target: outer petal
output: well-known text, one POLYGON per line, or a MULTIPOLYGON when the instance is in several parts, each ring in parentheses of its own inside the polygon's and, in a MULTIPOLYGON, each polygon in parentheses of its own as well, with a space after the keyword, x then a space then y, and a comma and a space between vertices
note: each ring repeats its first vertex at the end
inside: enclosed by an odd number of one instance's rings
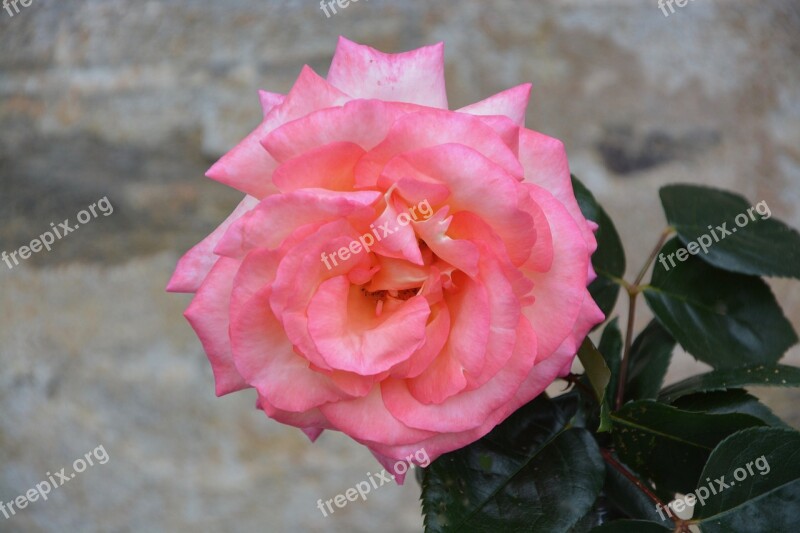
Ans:
POLYGON ((583 216, 576 199, 572 186, 568 161, 563 143, 559 140, 534 131, 523 129, 520 134, 520 160, 525 170, 525 181, 539 186, 545 189, 557 199, 566 209, 579 226, 590 253, 596 249, 596 242, 592 227, 583 216))
POLYGON ((285 99, 285 95, 261 90, 259 90, 259 97, 263 113, 263 117, 266 119, 270 112, 276 107, 282 104, 285 99))
POLYGON ((327 404, 320 406, 320 410, 335 427, 358 441, 376 441, 392 446, 412 444, 435 435, 435 433, 411 428, 403 424, 391 415, 384 405, 379 388, 377 387, 368 395, 361 398, 327 404))
POLYGON ((526 111, 529 101, 532 84, 526 83, 503 91, 479 102, 469 105, 458 110, 459 112, 477 115, 502 115, 507 117, 519 126, 524 126, 526 111))
POLYGON ((179 261, 175 271, 167 286, 167 292, 179 292, 192 293, 196 291, 219 258, 212 252, 231 225, 258 204, 258 200, 250 196, 246 196, 228 218, 208 236, 188 251, 179 261))
POLYGON ((376 100, 353 100, 340 107, 325 108, 284 124, 263 138, 262 144, 277 161, 284 162, 316 148, 334 143, 345 142, 356 144, 365 150, 370 150, 384 140, 394 122, 405 114, 423 109, 415 105, 387 102, 376 100))
POLYGON ((551 269, 544 273, 533 270, 527 272, 528 277, 535 283, 532 293, 536 301, 522 310, 527 316, 538 336, 541 359, 551 355, 570 333, 579 315, 586 290, 590 255, 577 224, 564 207, 547 191, 533 185, 528 185, 533 201, 537 203, 546 216, 552 236, 553 250, 553 260, 551 269))
POLYGON ((249 386, 236 369, 231 354, 231 348, 228 334, 230 297, 234 278, 238 269, 238 261, 222 258, 214 266, 184 314, 200 339, 211 363, 216 383, 216 394, 220 396, 246 388, 249 386))
POLYGON ((569 370, 578 350, 580 344, 594 325, 600 322, 605 318, 587 291, 585 291, 585 296, 578 319, 575 324, 571 333, 558 348, 555 352, 534 367, 534 369, 517 392, 514 399, 510 404, 511 409, 508 414, 530 401, 541 393, 556 377, 565 375, 569 370))
POLYGON ((271 405, 265 397, 259 396, 256 402, 256 408, 261 410, 269 417, 281 423, 300 428, 309 438, 312 442, 316 440, 324 429, 332 429, 331 425, 318 409, 312 409, 301 413, 289 412, 278 409, 271 405))
POLYGON ((364 217, 374 213, 370 207, 381 195, 376 191, 365 191, 342 193, 321 189, 302 189, 294 192, 278 195, 273 195, 265 199, 255 208, 231 225, 216 248, 214 253, 236 258, 241 257, 254 248, 274 248, 278 246, 297 229, 308 224, 322 224, 362 212, 364 217))
POLYGON ((420 450, 425 450, 432 461, 443 454, 467 445, 481 438, 487 434, 497 425, 520 407, 528 402, 546 389, 559 374, 562 368, 574 358, 574 354, 569 354, 561 351, 542 361, 537 361, 524 382, 510 401, 502 405, 488 416, 480 427, 466 431, 454 433, 438 433, 427 439, 404 445, 395 445, 378 442, 364 442, 373 453, 378 453, 390 458, 401 459, 420 450))
MULTIPOLYGON (((512 120, 505 116, 499 115, 479 116, 482 122, 494 130, 495 132, 512 151, 515 155, 519 155, 519 137, 521 128, 515 124, 512 120)), ((521 175, 518 180, 522 181, 521 175)))
POLYGON ((334 88, 316 74, 308 67, 304 67, 298 79, 282 104, 271 111, 260 125, 235 147, 209 169, 205 176, 254 196, 260 199, 277 191, 272 182, 272 174, 278 164, 259 142, 272 130, 285 123, 322 108, 342 105, 350 98, 334 88))
POLYGON ((440 43, 400 54, 387 54, 367 46, 358 44, 341 36, 327 78, 334 86, 356 98, 376 98, 388 101, 397 101, 415 103, 444 109, 448 107, 445 87, 444 66, 444 44, 440 43))

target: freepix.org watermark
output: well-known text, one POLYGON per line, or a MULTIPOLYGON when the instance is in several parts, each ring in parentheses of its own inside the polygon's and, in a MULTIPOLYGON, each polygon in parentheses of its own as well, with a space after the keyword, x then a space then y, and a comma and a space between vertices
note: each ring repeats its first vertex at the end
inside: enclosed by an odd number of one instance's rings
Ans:
POLYGON ((675 258, 682 262, 686 261, 690 255, 697 255, 701 250, 706 255, 713 244, 717 243, 736 232, 738 228, 746 227, 750 222, 757 221, 754 212, 761 216, 760 220, 765 220, 771 218, 771 211, 765 200, 761 201, 755 206, 749 208, 744 212, 737 215, 734 220, 737 227, 727 228, 727 222, 715 228, 708 224, 709 232, 698 237, 696 241, 689 242, 685 248, 680 248, 676 251, 665 256, 661 253, 658 260, 667 271, 676 266, 675 258), (667 259, 671 266, 671 268, 667 263, 667 259))
MULTIPOLYGON (((369 225, 372 231, 361 236, 358 240, 354 240, 346 247, 341 247, 336 252, 330 253, 321 252, 321 260, 329 270, 338 265, 337 258, 343 262, 363 251, 368 253, 370 248, 382 239, 394 233, 399 227, 389 228, 390 223, 387 222, 375 228, 373 224, 369 225)), ((407 226, 410 222, 419 220, 417 210, 424 220, 430 217, 434 213, 430 204, 426 198, 414 206, 409 207, 408 213, 400 213, 397 217, 397 225, 403 227, 407 226)))
POLYGON ((0 500, 0 512, 8 519, 15 515, 20 510, 25 509, 29 504, 41 499, 45 502, 52 490, 59 488, 94 464, 106 464, 110 458, 103 445, 99 445, 93 450, 87 453, 81 458, 76 459, 72 465, 73 472, 68 472, 63 468, 53 474, 46 472, 47 479, 38 483, 32 488, 7 503, 0 500))
POLYGON ((27 246, 23 246, 9 254, 4 250, 0 255, 0 259, 11 269, 20 264, 18 257, 22 260, 26 260, 30 258, 32 254, 41 252, 43 249, 50 251, 52 246, 56 241, 61 239, 79 228, 81 224, 86 224, 103 214, 103 216, 109 216, 114 212, 114 208, 106 196, 100 200, 87 207, 87 210, 83 210, 78 213, 76 217, 80 224, 70 225, 70 220, 66 219, 56 227, 56 223, 50 223, 51 229, 42 234, 37 238, 32 240, 27 246))
POLYGON ((351 2, 355 3, 360 0, 321 0, 320 4, 320 8, 325 14, 327 18, 331 18, 331 13, 329 13, 329 8, 333 14, 337 14, 336 6, 342 9, 347 8, 351 2))
MULTIPOLYGON (((360 497, 362 501, 366 501, 368 495, 372 490, 376 490, 385 484, 391 483, 396 476, 389 474, 385 469, 373 476, 369 471, 367 475, 368 480, 359 481, 354 487, 349 488, 342 494, 338 494, 333 498, 324 501, 320 498, 317 502, 317 506, 325 518, 335 512, 334 505, 338 508, 343 508, 350 502, 354 502, 360 497)), ((427 467, 430 463, 430 457, 424 448, 407 456, 405 460, 397 461, 394 466, 394 471, 402 475, 414 469, 415 464, 410 461, 413 459, 422 467, 427 467)))
POLYGON ((658 0, 658 7, 663 13, 665 17, 668 17, 670 13, 675 13, 675 8, 673 4, 677 5, 677 7, 685 7, 689 2, 695 0, 658 0), (670 8, 668 13, 667 8, 670 8))
POLYGON ((707 486, 702 486, 696 489, 694 493, 690 493, 681 498, 677 498, 665 507, 659 504, 655 508, 662 520, 666 520, 663 511, 670 517, 674 516, 671 511, 682 512, 689 507, 693 507, 699 502, 702 507, 712 495, 716 495, 739 482, 744 481, 749 476, 755 476, 753 465, 762 476, 767 475, 770 471, 770 466, 764 455, 749 462, 743 467, 738 468, 732 473, 735 480, 726 484, 724 475, 717 479, 712 481, 710 478, 706 478, 707 486))
POLYGON ((7 12, 10 17, 14 17, 14 15, 20 13, 20 5, 24 8, 29 7, 33 2, 33 0, 3 0, 3 9, 7 12))

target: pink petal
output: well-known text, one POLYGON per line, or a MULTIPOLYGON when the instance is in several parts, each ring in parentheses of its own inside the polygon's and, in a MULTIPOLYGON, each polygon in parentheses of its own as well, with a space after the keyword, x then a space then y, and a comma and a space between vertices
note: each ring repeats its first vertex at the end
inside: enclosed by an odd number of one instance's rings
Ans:
POLYGON ((588 290, 584 290, 585 297, 582 304, 580 313, 571 333, 557 349, 549 356, 539 361, 517 393, 514 400, 510 405, 514 410, 530 401, 541 393, 544 389, 550 385, 557 376, 563 376, 570 368, 579 347, 592 327, 605 318, 589 294, 588 290))
POLYGON ((557 377, 560 370, 574 358, 574 354, 559 352, 540 362, 538 360, 510 401, 502 404, 485 418, 480 426, 466 431, 454 433, 437 433, 433 437, 404 445, 388 445, 379 441, 363 443, 374 453, 379 453, 387 457, 400 459, 419 450, 425 450, 431 461, 448 452, 458 449, 479 439, 486 435, 498 424, 504 420, 512 413, 543 392, 553 381, 557 377))
POLYGON ((276 107, 282 104, 285 99, 285 95, 261 90, 259 90, 259 97, 262 108, 264 118, 266 119, 267 115, 276 107))
POLYGON ((404 259, 415 265, 424 265, 416 234, 412 226, 408 225, 411 218, 408 208, 400 201, 395 201, 391 192, 385 194, 386 206, 380 216, 369 226, 377 240, 373 248, 376 253, 388 257, 399 259, 404 259), (403 216, 403 223, 400 222, 399 216, 403 216))
MULTIPOLYGON (((394 182, 392 180, 400 175, 393 172, 391 178, 385 174, 381 176, 379 185, 388 188, 394 184, 399 195, 408 202, 408 205, 418 209, 412 213, 415 220, 429 218, 432 213, 426 211, 430 208, 444 203, 450 195, 450 191, 446 185, 439 183, 419 180, 405 176, 394 182), (427 205, 427 210, 423 208, 427 205)), ((409 174, 415 174, 419 172, 401 158, 392 159, 392 165, 403 166, 409 174)))
MULTIPOLYGON (((475 214, 488 223, 491 227, 505 242, 508 255, 514 264, 521 265, 529 256, 537 237, 532 216, 518 207, 522 187, 511 175, 477 151, 461 144, 443 144, 438 146, 405 152, 400 158, 423 175, 436 177, 438 181, 449 188, 450 194, 447 203, 453 213, 467 211, 475 214)), ((390 162, 383 171, 385 176, 400 175, 394 171, 394 163, 390 162)))
POLYGON ((239 262, 231 259, 222 258, 214 266, 198 290, 194 298, 184 314, 200 339, 211 364, 216 384, 216 394, 220 396, 247 388, 247 384, 237 370, 232 359, 230 341, 228 333, 230 296, 234 277, 238 269, 239 262))
POLYGON ((400 101, 447 109, 448 105, 445 87, 444 66, 444 43, 439 43, 403 53, 387 54, 364 45, 357 44, 341 36, 328 75, 328 81, 341 90, 356 98, 375 98, 387 101, 400 101))
POLYGON ((447 144, 459 144, 471 148, 516 178, 523 178, 524 172, 516 155, 497 134, 478 117, 447 111, 429 109, 404 115, 396 120, 383 142, 370 151, 362 159, 356 169, 356 181, 359 186, 367 187, 374 186, 387 163, 393 158, 411 151, 447 144))
MULTIPOLYGON (((521 128, 508 118, 509 117, 494 115, 479 117, 482 122, 494 130, 497 135, 498 135, 514 154, 518 156, 519 152, 519 140, 521 128)), ((523 181, 520 176, 520 181, 523 181)))
POLYGON ((444 207, 438 211, 431 217, 425 220, 412 223, 417 234, 437 257, 473 277, 477 275, 478 269, 479 251, 475 244, 467 240, 453 239, 447 233, 453 217, 448 217, 449 207, 444 207))
POLYGON ((316 148, 338 142, 347 142, 355 144, 366 150, 370 150, 385 138, 394 122, 402 115, 422 109, 410 104, 392 103, 375 100, 353 100, 340 107, 332 107, 319 110, 278 127, 263 138, 262 145, 277 161, 283 162, 306 153, 316 148))
POLYGON ((450 313, 446 306, 440 304, 431 308, 431 318, 426 327, 425 344, 417 350, 405 361, 395 366, 391 372, 392 377, 401 378, 413 378, 418 376, 430 366, 441 353, 448 339, 451 325, 450 313))
POLYGON ((376 191, 364 191, 343 193, 324 189, 302 189, 288 193, 273 195, 261 201, 258 206, 231 225, 215 249, 216 254, 236 258, 242 257, 251 250, 257 248, 275 248, 300 227, 311 224, 319 225, 350 216, 365 218, 373 215, 374 211, 370 206, 380 198, 381 194, 376 191))
POLYGON ((368 394, 372 390, 375 384, 383 380, 386 374, 368 375, 360 375, 353 372, 349 372, 338 370, 331 371, 325 370, 323 373, 328 376, 335 385, 351 397, 362 397, 368 394))
POLYGON ((526 110, 529 102, 532 85, 529 82, 503 91, 483 100, 460 109, 457 111, 477 115, 502 115, 507 117, 519 126, 524 126, 526 110))
POLYGON ((368 290, 372 292, 383 290, 400 290, 418 288, 428 279, 429 273, 428 267, 414 264, 404 259, 399 259, 378 255, 376 259, 379 269, 376 274, 372 277, 368 290))
POLYGON ((330 107, 341 106, 352 99, 349 95, 339 90, 317 74, 307 65, 302 69, 298 78, 281 105, 275 109, 274 117, 275 123, 272 127, 276 127, 303 117, 313 112, 330 107))
POLYGON ((536 231, 536 241, 525 264, 526 268, 541 272, 547 272, 551 270, 554 256, 553 238, 548 219, 542 208, 533 199, 529 191, 530 187, 528 184, 524 184, 520 198, 520 207, 531 215, 536 231))
POLYGON ((535 270, 528 270, 527 274, 534 283, 532 294, 536 300, 533 304, 524 308, 523 313, 527 316, 538 336, 540 357, 544 358, 553 353, 569 334, 578 317, 583 302, 588 273, 589 253, 578 225, 563 206, 547 191, 534 185, 526 185, 529 189, 533 201, 537 203, 546 216, 552 234, 553 250, 552 268, 547 272, 542 273, 535 270))
MULTIPOLYGON (((439 354, 435 357, 428 367, 416 377, 406 380, 404 386, 409 394, 414 397, 415 401, 426 404, 439 404, 465 390, 467 386, 467 381, 462 363, 457 356, 457 352, 446 344, 439 354)), ((453 341, 452 335, 447 341, 453 341)))
MULTIPOLYGON (((459 273, 454 281, 459 289, 457 293, 448 295, 446 301, 452 320, 452 325, 448 341, 441 353, 431 366, 417 377, 406 381, 410 393, 422 403, 440 403, 463 390, 469 383, 468 375, 479 376, 484 366, 492 319, 488 291, 483 285, 459 273)), ((508 349, 513 347, 513 328, 512 332, 512 342, 508 349)))
POLYGON ((280 324, 275 318, 269 307, 269 299, 273 288, 268 286, 261 290, 240 308, 238 313, 231 319, 230 334, 233 359, 240 374, 252 386, 273 406, 279 409, 292 412, 300 412, 343 399, 347 396, 332 383, 328 377, 309 368, 309 362, 295 353, 280 324))
POLYGON ((419 452, 425 450, 420 450, 416 454, 410 454, 407 458, 398 460, 387 457, 372 450, 370 450, 372 454, 398 485, 403 485, 406 476, 411 474, 414 469, 418 466, 428 466, 430 463, 430 459, 426 454, 422 454, 424 458, 418 458, 419 452))
POLYGON ((486 304, 490 318, 489 333, 483 362, 479 370, 465 365, 468 384, 467 390, 476 389, 484 385, 507 365, 515 346, 521 313, 520 303, 509 280, 507 279, 499 262, 488 254, 488 250, 484 249, 484 259, 481 263, 481 271, 480 282, 484 287, 488 297, 486 304))
POLYGON ((340 105, 348 101, 349 97, 337 90, 306 66, 281 105, 273 109, 257 128, 209 169, 206 175, 210 178, 242 191, 260 199, 278 191, 272 182, 272 173, 278 166, 276 161, 261 145, 261 140, 270 132, 280 125, 322 108, 340 105))
MULTIPOLYGON (((470 212, 460 211, 453 216, 447 232, 455 240, 469 241, 474 246, 479 246, 487 249, 481 254, 490 256, 497 261, 503 273, 505 279, 510 283, 514 293, 521 303, 525 303, 533 284, 508 258, 505 244, 502 240, 483 219, 470 212)), ((537 239, 534 250, 538 247, 541 241, 540 234, 546 234, 549 238, 549 227, 545 233, 541 227, 536 227, 537 239)))
POLYGON ((174 292, 192 293, 196 291, 218 259, 213 250, 231 225, 248 211, 258 204, 258 199, 247 195, 226 220, 204 239, 192 248, 179 260, 174 273, 167 286, 167 291, 174 292))
POLYGON ((520 160, 525 170, 525 181, 535 184, 549 191, 568 211, 579 227, 590 253, 596 249, 596 241, 591 227, 583 216, 574 194, 566 152, 563 143, 558 140, 534 131, 523 129, 520 135, 520 160))
POLYGON ((491 413, 509 401, 524 381, 533 367, 536 359, 536 336, 527 321, 521 317, 513 354, 504 367, 493 377, 479 388, 457 394, 440 403, 428 404, 417 401, 407 388, 402 380, 389 379, 383 383, 381 389, 385 404, 389 411, 404 424, 421 429, 440 432, 458 432, 473 429, 482 425, 491 413))
POLYGON ((299 428, 307 435, 312 442, 316 440, 324 429, 331 429, 331 425, 318 409, 313 409, 299 413, 284 411, 276 408, 270 404, 266 398, 259 396, 256 402, 256 408, 263 411, 267 416, 281 423, 299 428))
POLYGON ((352 287, 345 276, 338 276, 322 283, 308 306, 308 330, 320 353, 331 368, 353 372, 363 376, 378 374, 405 360, 425 342, 425 328, 430 310, 424 297, 413 297, 399 305, 394 311, 385 311, 381 317, 375 317, 373 307, 368 308, 366 317, 356 315, 356 305, 351 300, 365 300, 374 306, 356 287, 352 287))
POLYGON ((302 430, 306 435, 312 443, 315 442, 325 429, 319 428, 302 428, 302 430))
POLYGON ((259 249, 251 252, 242 260, 233 283, 230 308, 232 317, 248 301, 255 296, 258 291, 271 284, 275 278, 282 254, 276 250, 259 249))
POLYGON ((376 441, 395 446, 415 443, 432 436, 436 433, 411 428, 403 424, 391 415, 386 408, 382 399, 380 390, 376 387, 369 395, 361 398, 331 403, 320 406, 320 410, 335 428, 345 433, 358 441, 376 441))
POLYGON ((272 174, 278 163, 264 150, 259 141, 263 136, 265 131, 270 129, 270 120, 265 118, 265 121, 248 135, 237 145, 218 160, 206 173, 207 177, 260 199, 278 191, 271 180, 272 174))
POLYGON ((278 269, 273 286, 273 293, 270 304, 275 316, 279 319, 296 350, 303 355, 317 367, 327 370, 331 369, 319 352, 309 334, 307 308, 318 287, 326 280, 359 269, 370 269, 369 254, 360 254, 336 265, 331 264, 330 271, 323 263, 321 254, 328 254, 358 239, 359 235, 346 220, 339 220, 325 225, 289 249, 284 256, 278 269))
POLYGON ((273 182, 283 192, 289 192, 304 188, 321 188, 339 191, 352 191, 354 182, 354 167, 365 152, 362 148, 351 142, 335 142, 311 150, 300 156, 288 160, 276 169, 273 175, 273 182))

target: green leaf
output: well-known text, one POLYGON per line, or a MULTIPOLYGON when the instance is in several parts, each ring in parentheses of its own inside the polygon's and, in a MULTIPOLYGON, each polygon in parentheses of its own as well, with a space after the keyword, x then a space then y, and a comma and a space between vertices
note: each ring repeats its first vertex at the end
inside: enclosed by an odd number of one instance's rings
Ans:
MULTIPOLYGON (((689 255, 687 260, 667 270, 657 263, 654 267, 651 284, 644 289, 646 301, 661 324, 692 355, 716 368, 726 368, 751 364, 774 364, 797 340, 797 336, 768 287, 760 278, 727 272, 711 266, 689 255)), ((679 246, 678 239, 672 239, 662 249, 659 261, 675 253, 679 246)))
POLYGON ((748 367, 717 370, 691 377, 669 386, 662 390, 659 396, 659 400, 670 404, 682 396, 698 392, 725 390, 750 385, 788 387, 800 387, 800 368, 784 365, 757 365, 748 367))
POLYGON ((778 428, 751 428, 737 433, 724 440, 713 451, 701 475, 702 485, 695 490, 696 496, 702 496, 701 487, 705 487, 709 496, 695 505, 694 521, 698 522, 702 531, 710 533, 763 532, 783 532, 796 531, 800 520, 800 435, 797 431, 778 428), (718 494, 712 494, 708 487, 711 483, 718 494), (722 491, 716 480, 720 478, 724 486, 722 491))
POLYGON ((563 416, 547 398, 539 397, 515 413, 484 438, 462 449, 442 456, 424 470, 422 498, 426 532, 479 532, 568 531, 591 509, 602 487, 604 475, 604 465, 595 441, 589 432, 579 428, 563 429, 563 416))
MULTIPOLYGON (((606 466, 606 481, 604 489, 610 503, 627 516, 635 519, 650 520, 657 522, 669 527, 673 525, 669 518, 663 519, 657 513, 654 502, 633 482, 611 465, 606 466)), ((642 480, 639 476, 624 465, 619 458, 614 458, 631 475, 640 480, 643 484, 648 485, 646 481, 642 480)))
POLYGON ((597 202, 593 195, 576 177, 572 175, 572 182, 575 195, 584 217, 598 224, 598 230, 594 233, 599 246, 592 256, 592 264, 598 276, 589 286, 590 294, 606 317, 611 313, 618 297, 620 286, 615 279, 620 279, 624 276, 626 265, 624 250, 620 238, 612 221, 605 211, 597 202))
POLYGON ((671 530, 660 525, 660 524, 644 520, 618 520, 603 525, 592 530, 592 533, 663 533, 671 531, 671 530))
POLYGON ((595 402, 579 389, 574 388, 569 391, 553 398, 552 401, 563 414, 566 420, 565 426, 576 427, 588 428, 588 414, 596 407, 595 402))
POLYGON ((732 433, 748 427, 764 425, 762 421, 752 416, 741 414, 708 414, 683 411, 667 405, 650 400, 629 402, 622 409, 610 415, 615 426, 613 434, 615 449, 624 463, 651 480, 662 490, 677 492, 689 490, 695 486, 701 470, 713 448, 722 440, 732 433))
POLYGON ((618 379, 621 361, 623 346, 623 341, 621 332, 618 326, 618 318, 615 318, 608 323, 604 330, 599 343, 598 348, 604 359, 606 364, 610 371, 611 375, 606 391, 606 400, 609 406, 614 405, 615 398, 618 385, 618 379))
POLYGON ((760 419, 770 426, 789 427, 765 405, 759 402, 759 400, 742 389, 729 389, 731 390, 705 392, 684 396, 673 402, 673 406, 682 410, 715 414, 738 413, 750 415, 760 419))
POLYGON ((591 385, 595 392, 598 403, 602 402, 605 397, 607 387, 611 378, 611 373, 602 355, 593 344, 591 340, 587 337, 583 342, 577 354, 591 385))
POLYGON ((607 518, 607 512, 602 503, 602 498, 598 498, 594 505, 587 514, 582 517, 576 524, 569 529, 569 533, 588 533, 596 527, 602 524, 607 518))
POLYGON ((652 320, 648 325, 637 337, 633 343, 630 354, 629 369, 625 392, 625 400, 648 399, 655 399, 661 387, 670 363, 675 344, 674 337, 656 320, 652 320))
POLYGON ((661 201, 670 225, 676 229, 681 240, 685 245, 702 239, 707 255, 700 249, 699 258, 721 269, 750 275, 792 277, 800 279, 800 233, 783 223, 771 217, 769 206, 763 201, 753 206, 743 197, 729 192, 703 186, 678 184, 665 186, 660 191, 661 201))
POLYGON ((585 374, 580 380, 585 384, 591 385, 595 392, 594 399, 594 405, 587 408, 583 404, 585 415, 585 427, 594 428, 600 432, 608 432, 611 426, 609 414, 614 403, 622 348, 622 337, 617 324, 617 317, 605 326, 598 349, 589 338, 585 339, 578 353, 579 358, 584 366, 585 374), (599 405, 599 409, 592 408, 599 405))
POLYGON ((618 326, 618 319, 615 317, 612 321, 608 323, 604 330, 599 343, 599 349, 611 374, 603 400, 600 406, 600 419, 597 431, 602 432, 610 431, 611 427, 610 412, 615 404, 622 353, 623 345, 623 341, 621 333, 618 326))

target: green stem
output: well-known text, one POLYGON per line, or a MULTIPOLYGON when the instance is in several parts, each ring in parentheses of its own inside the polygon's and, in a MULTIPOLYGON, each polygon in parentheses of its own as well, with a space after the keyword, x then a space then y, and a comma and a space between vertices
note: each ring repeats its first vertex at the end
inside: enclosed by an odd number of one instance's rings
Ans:
POLYGON ((580 381, 582 375, 571 373, 560 379, 564 379, 563 380, 579 389, 591 398, 594 402, 600 404, 595 393, 593 390, 580 381))
POLYGON ((662 233, 659 240, 650 255, 648 259, 640 271, 632 285, 635 287, 639 285, 659 252, 667 240, 675 231, 675 229, 671 227, 667 227, 662 233))
POLYGON ((629 300, 627 326, 624 344, 623 357, 620 366, 619 380, 615 405, 617 410, 622 407, 624 400, 625 382, 626 384, 630 355, 630 350, 632 342, 635 314, 635 310, 638 293, 629 291, 629 300))
POLYGON ((667 227, 662 233, 655 247, 654 247, 647 260, 639 272, 634 282, 630 284, 621 279, 629 297, 627 327, 621 364, 615 405, 616 409, 620 409, 624 401, 624 394, 627 377, 634 327, 636 302, 638 294, 641 292, 640 285, 648 270, 666 241, 675 231, 673 227, 667 227))
MULTIPOLYGON (((606 463, 620 473, 632 483, 656 505, 666 508, 667 506, 654 492, 615 458, 610 450, 601 448, 601 454, 606 463)), ((676 527, 674 531, 677 533, 691 533, 689 526, 689 522, 676 516, 672 519, 676 527)))

